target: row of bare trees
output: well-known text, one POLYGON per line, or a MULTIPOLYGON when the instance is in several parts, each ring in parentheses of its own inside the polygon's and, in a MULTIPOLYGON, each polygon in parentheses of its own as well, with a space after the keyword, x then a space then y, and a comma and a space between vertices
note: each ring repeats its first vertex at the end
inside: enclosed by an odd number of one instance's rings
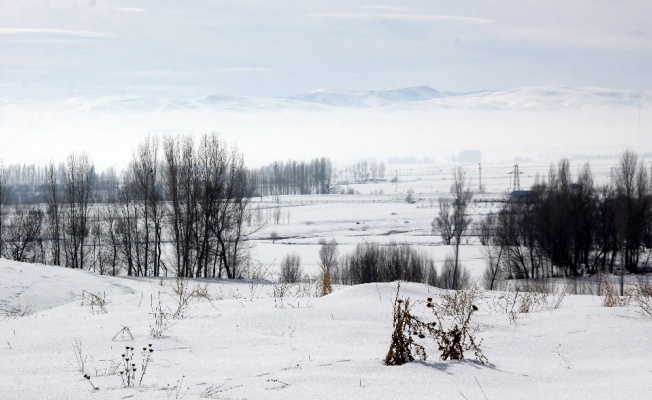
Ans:
POLYGON ((378 162, 374 160, 369 161, 365 160, 361 160, 352 165, 346 167, 342 169, 335 171, 335 180, 341 184, 356 183, 365 183, 370 181, 385 180, 386 169, 385 162, 383 161, 378 162))
POLYGON ((7 184, 6 171, 0 164, 0 254, 4 257, 20 261, 38 262, 83 269, 93 269, 102 273, 148 276, 174 275, 188 277, 239 277, 247 265, 247 237, 261 227, 252 214, 251 200, 256 187, 255 175, 245 168, 242 154, 222 141, 216 134, 205 134, 196 143, 191 136, 165 137, 161 143, 155 138, 148 138, 134 151, 129 168, 120 174, 110 173, 104 182, 113 182, 114 188, 106 187, 103 193, 98 192, 98 177, 87 154, 71 154, 64 165, 51 163, 43 168, 42 187, 43 204, 7 206, 11 186, 7 184))
POLYGON ((271 195, 330 194, 333 183, 333 167, 330 158, 320 157, 307 162, 303 161, 291 160, 284 162, 278 161, 266 167, 261 168, 256 172, 257 176, 257 192, 260 196, 271 195))
POLYGON ((499 275, 516 278, 536 278, 556 276, 574 276, 604 272, 637 272, 648 265, 649 250, 652 246, 652 188, 648 172, 635 152, 627 151, 622 156, 617 167, 613 169, 611 181, 602 185, 596 185, 590 167, 586 164, 573 180, 568 160, 562 159, 556 167, 551 165, 547 178, 537 180, 526 198, 508 202, 498 214, 487 217, 478 225, 482 243, 487 245, 487 282, 493 283, 499 275))

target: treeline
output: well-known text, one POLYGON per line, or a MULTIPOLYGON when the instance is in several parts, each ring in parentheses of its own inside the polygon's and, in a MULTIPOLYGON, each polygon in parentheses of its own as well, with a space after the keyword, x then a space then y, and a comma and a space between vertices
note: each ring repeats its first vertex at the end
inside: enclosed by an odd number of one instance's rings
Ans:
POLYGON ((292 160, 285 162, 278 161, 266 167, 261 168, 256 171, 257 183, 257 194, 261 196, 320 194, 326 194, 331 193, 333 183, 333 168, 331 159, 323 157, 321 158, 316 158, 308 162, 292 160))
POLYGON ((497 215, 491 214, 477 224, 477 229, 481 242, 487 245, 487 272, 485 277, 491 287, 499 277, 516 278, 542 278, 558 276, 574 276, 604 272, 639 272, 640 268, 648 264, 650 254, 646 249, 652 248, 652 188, 648 171, 635 153, 627 151, 622 156, 617 167, 613 168, 610 182, 602 185, 595 184, 593 175, 587 162, 575 178, 571 174, 568 160, 562 159, 557 166, 551 166, 547 178, 537 178, 532 188, 521 197, 508 202, 497 215))
POLYGON ((260 226, 253 213, 250 201, 256 190, 256 175, 245 168, 242 155, 234 148, 230 148, 215 134, 203 135, 196 143, 190 136, 165 137, 161 143, 150 137, 135 150, 128 169, 119 174, 110 171, 105 175, 97 175, 87 155, 70 154, 65 163, 57 165, 51 163, 42 169, 36 169, 35 178, 22 183, 37 187, 38 204, 9 204, 13 191, 22 189, 14 185, 16 177, 0 166, 0 255, 10 259, 94 270, 103 273, 148 276, 174 275, 188 277, 238 277, 247 264, 246 238, 260 226))
POLYGON ((339 184, 360 183, 365 183, 370 181, 374 182, 378 180, 385 180, 386 167, 384 161, 378 162, 374 160, 369 161, 365 160, 357 162, 342 169, 335 170, 335 179, 339 184))

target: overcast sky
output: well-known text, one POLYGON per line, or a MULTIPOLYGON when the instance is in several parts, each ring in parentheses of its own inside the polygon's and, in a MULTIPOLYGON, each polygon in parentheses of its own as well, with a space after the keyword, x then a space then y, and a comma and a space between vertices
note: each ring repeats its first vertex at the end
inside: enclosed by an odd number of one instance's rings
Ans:
POLYGON ((587 86, 641 90, 652 90, 652 0, 512 0, 404 0, 400 1, 310 0, 158 0, 154 1, 62 0, 0 0, 0 97, 27 100, 103 95, 154 95, 184 98, 211 93, 224 93, 249 96, 284 96, 326 88, 355 90, 424 85, 447 91, 497 90, 542 85, 587 86))

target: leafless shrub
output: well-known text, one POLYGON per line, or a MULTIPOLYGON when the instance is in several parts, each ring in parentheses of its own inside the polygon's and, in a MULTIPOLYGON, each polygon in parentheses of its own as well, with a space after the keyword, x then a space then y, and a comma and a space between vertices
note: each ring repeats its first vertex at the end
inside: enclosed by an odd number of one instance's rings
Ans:
POLYGON ((441 361, 464 359, 464 352, 473 351, 477 360, 482 363, 489 363, 480 348, 481 342, 476 342, 470 322, 472 314, 479 309, 474 305, 469 303, 470 299, 478 298, 478 291, 449 297, 446 305, 436 304, 432 298, 427 299, 426 306, 432 310, 435 321, 425 322, 412 313, 409 299, 403 300, 399 298, 400 283, 394 305, 393 332, 389 350, 385 359, 385 365, 400 365, 414 360, 415 356, 423 360, 427 359, 426 348, 421 344, 416 342, 414 338, 425 339, 427 335, 433 338, 438 346, 441 361), (447 321, 441 310, 447 310, 454 313, 452 321, 447 321))
POLYGON ((321 288, 316 281, 315 278, 305 275, 298 283, 291 285, 292 291, 292 296, 296 298, 307 297, 316 297, 320 296, 321 292, 321 288))
POLYGON ((198 284, 194 287, 193 293, 193 296, 199 299, 203 299, 209 301, 207 302, 211 302, 211 298, 208 286, 208 283, 198 284))
POLYGON ((243 385, 232 386, 228 386, 225 384, 217 386, 210 386, 205 389, 200 395, 201 398, 206 398, 210 399, 219 398, 220 394, 228 391, 242 386, 243 385))
POLYGON ((603 306, 606 307, 616 307, 628 305, 630 300, 627 296, 618 296, 617 292, 613 285, 608 282, 603 282, 603 289, 604 293, 603 306))
POLYGON ((81 294, 81 306, 86 305, 90 307, 92 315, 98 313, 104 314, 108 313, 106 307, 107 303, 105 294, 101 295, 92 293, 85 290, 83 290, 81 294))
POLYGON ((175 324, 171 324, 170 321, 171 314, 165 309, 164 310, 159 294, 158 303, 152 309, 152 313, 154 320, 153 324, 150 324, 150 336, 153 338, 161 338, 167 330, 171 328, 175 324))
POLYGON ((74 352, 76 361, 77 361, 79 371, 84 373, 86 364, 91 358, 83 354, 82 347, 82 343, 80 339, 75 338, 72 345, 74 352))
POLYGON ((300 281, 302 273, 301 270, 301 259, 299 253, 290 253, 285 256, 281 261, 281 266, 280 283, 295 283, 300 281))
POLYGON ((358 284, 376 282, 393 282, 398 280, 423 283, 427 280, 426 274, 433 263, 429 256, 408 243, 397 243, 393 240, 386 244, 372 243, 361 243, 357 245, 351 254, 344 255, 340 260, 339 275, 339 282, 345 284, 358 284))
POLYGON ((494 298, 493 307, 495 311, 507 314, 510 321, 515 323, 518 318, 521 314, 540 311, 548 307, 548 295, 544 293, 532 291, 524 291, 518 286, 514 291, 501 293, 497 298, 494 298))
POLYGON ((184 310, 188 307, 192 299, 194 298, 207 300, 212 306, 208 283, 200 284, 196 284, 192 289, 189 279, 180 277, 173 281, 171 286, 174 293, 174 297, 176 304, 176 309, 172 315, 175 319, 182 318, 184 310))
POLYGON ((476 360, 484 364, 489 362, 480 349, 481 342, 476 342, 470 322, 472 314, 479 309, 475 305, 471 305, 470 311, 464 309, 462 313, 454 316, 454 324, 446 329, 444 319, 438 312, 431 299, 428 298, 427 307, 431 308, 437 321, 430 324, 430 332, 434 337, 439 346, 440 356, 440 360, 459 360, 464 359, 464 352, 473 350, 476 360))
POLYGON ((638 304, 641 310, 641 313, 645 316, 652 318, 652 285, 647 281, 645 282, 641 282, 634 285, 631 290, 632 297, 638 304))
POLYGON ((289 295, 290 285, 288 284, 278 284, 280 285, 275 285, 273 291, 273 296, 275 303, 275 307, 280 308, 282 308, 284 304, 284 298, 288 296, 289 295))
POLYGON ((417 199, 415 190, 413 188, 409 188, 406 195, 405 200, 408 204, 411 204, 416 203, 417 199))
POLYGON ((438 303, 430 302, 437 312, 442 315, 453 317, 456 323, 461 324, 470 317, 471 314, 477 309, 475 305, 482 296, 483 294, 483 290, 477 286, 473 285, 470 289, 460 289, 446 292, 442 296, 442 302, 438 303))
POLYGON ((400 283, 399 283, 396 296, 394 303, 393 318, 393 325, 394 329, 392 336, 389 350, 385 358, 385 365, 401 365, 415 360, 415 356, 423 360, 427 360, 427 354, 424 346, 415 342, 412 336, 413 334, 422 339, 425 338, 424 330, 428 330, 426 325, 419 319, 415 316, 411 314, 411 306, 409 298, 405 300, 399 299, 400 283))

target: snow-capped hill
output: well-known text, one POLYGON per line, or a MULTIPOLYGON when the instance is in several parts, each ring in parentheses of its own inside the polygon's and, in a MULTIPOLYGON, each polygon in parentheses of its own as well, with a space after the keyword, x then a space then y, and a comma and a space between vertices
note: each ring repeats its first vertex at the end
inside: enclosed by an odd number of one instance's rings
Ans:
POLYGON ((311 92, 288 97, 287 99, 297 101, 318 103, 332 106, 345 107, 375 107, 414 102, 419 102, 444 97, 444 95, 436 90, 427 86, 421 86, 417 87, 395 88, 388 88, 362 92, 340 90, 322 89, 311 92))
POLYGON ((239 96, 228 95, 224 94, 208 94, 193 100, 196 103, 207 106, 225 104, 232 104, 246 102, 250 101, 247 98, 239 96))
MULTIPOLYGON (((196 111, 196 112, 215 111, 249 112, 254 111, 332 111, 338 109, 371 109, 382 108, 384 112, 407 110, 455 109, 488 111, 513 110, 523 110, 546 111, 564 109, 583 109, 599 107, 625 108, 643 106, 652 103, 652 93, 613 89, 582 87, 577 88, 560 86, 524 87, 500 91, 454 92, 441 92, 427 86, 380 89, 362 92, 328 89, 323 89, 287 97, 250 97, 213 93, 191 98, 132 95, 93 97, 75 97, 44 104, 56 105, 66 109, 84 112, 137 113, 196 111)), ((4 99, 4 106, 33 106, 37 103, 24 103, 4 99)), ((38 107, 45 105, 39 102, 38 107)))
POLYGON ((597 88, 577 88, 550 86, 548 87, 527 87, 494 93, 486 97, 495 102, 507 105, 520 105, 520 108, 530 108, 547 106, 558 107, 560 106, 573 108, 585 106, 613 105, 626 106, 637 105, 641 97, 639 93, 623 90, 616 90, 597 88))
MULTIPOLYGON (((430 107, 459 108, 473 109, 490 111, 495 110, 517 110, 522 109, 543 111, 547 110, 568 109, 575 109, 604 106, 611 107, 630 107, 637 106, 640 102, 645 103, 649 97, 649 93, 642 93, 626 90, 620 90, 597 88, 588 88, 584 87, 576 88, 557 86, 547 86, 543 87, 525 87, 501 91, 485 91, 462 94, 447 93, 443 98, 428 100, 425 104, 430 107)), ((418 105, 423 103, 406 104, 406 106, 418 105)))

